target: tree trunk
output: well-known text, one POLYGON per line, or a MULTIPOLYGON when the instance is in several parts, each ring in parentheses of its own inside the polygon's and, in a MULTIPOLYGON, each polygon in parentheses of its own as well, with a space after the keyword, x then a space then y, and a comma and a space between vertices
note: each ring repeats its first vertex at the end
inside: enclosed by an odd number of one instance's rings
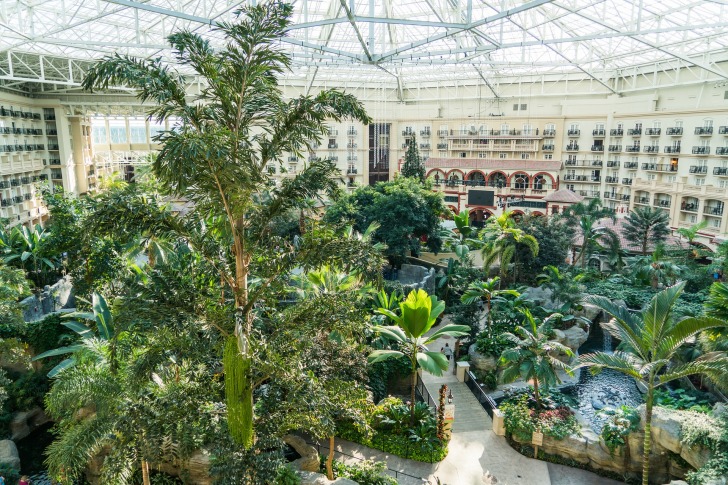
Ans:
POLYGON ((147 461, 143 459, 141 461, 141 466, 143 485, 151 485, 149 473, 149 466, 147 461))
POLYGON ((228 426, 232 439, 247 449, 253 445, 253 393, 250 376, 252 361, 251 357, 241 354, 238 344, 238 340, 235 335, 231 335, 226 339, 223 360, 223 364, 225 375, 225 388, 228 426))
POLYGON ((542 408, 541 403, 539 390, 539 386, 538 379, 534 377, 534 397, 536 400, 537 406, 539 410, 542 408))
POLYGON ((415 421, 414 409, 416 400, 416 395, 415 391, 417 383, 417 366, 416 355, 417 349, 415 349, 415 354, 412 358, 412 383, 411 390, 410 413, 410 423, 412 427, 414 427, 415 421))
POLYGON ((326 466, 327 476, 328 480, 334 480, 333 465, 334 455, 335 435, 331 435, 329 438, 329 453, 326 462, 326 466))
POLYGON ((653 397, 654 389, 651 383, 649 385, 646 400, 646 406, 644 434, 643 449, 643 468, 642 485, 649 485, 649 460, 651 448, 651 425, 653 405, 653 397))
POLYGON ((584 239, 580 253, 581 265, 581 269, 584 270, 586 266, 586 248, 588 243, 587 241, 586 234, 584 238, 584 239))
POLYGON ((648 241, 646 235, 642 243, 642 255, 645 256, 647 255, 647 249, 648 241))

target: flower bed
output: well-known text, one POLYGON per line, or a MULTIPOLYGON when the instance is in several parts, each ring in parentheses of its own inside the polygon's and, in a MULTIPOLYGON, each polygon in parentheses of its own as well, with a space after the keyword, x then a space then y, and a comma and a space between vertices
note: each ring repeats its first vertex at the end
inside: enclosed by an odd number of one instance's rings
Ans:
POLYGON ((504 413, 504 422, 507 433, 515 436, 524 441, 530 441, 534 431, 540 431, 546 436, 560 440, 571 434, 580 434, 581 428, 572 410, 558 401, 547 397, 543 399, 545 409, 536 409, 535 402, 528 393, 521 393, 503 402, 498 408, 504 413))

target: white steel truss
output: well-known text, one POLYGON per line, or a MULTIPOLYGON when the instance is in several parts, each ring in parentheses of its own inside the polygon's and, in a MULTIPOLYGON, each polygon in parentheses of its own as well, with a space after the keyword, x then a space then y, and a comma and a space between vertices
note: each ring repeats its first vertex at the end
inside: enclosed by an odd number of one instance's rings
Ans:
MULTIPOLYGON (((293 57, 293 69, 283 82, 305 93, 318 86, 364 87, 375 86, 393 90, 400 102, 415 97, 419 91, 450 85, 482 85, 491 97, 498 98, 506 85, 550 83, 568 79, 590 93, 620 93, 686 82, 719 82, 728 80, 728 5, 724 1, 688 0, 496 0, 298 0, 295 4, 295 21, 281 41, 293 57), (690 72, 680 80, 680 70, 690 72)), ((214 29, 218 22, 231 20, 242 2, 235 0, 1 0, 0 9, 0 88, 18 92, 59 95, 76 92, 86 69, 92 61, 115 52, 134 56, 172 58, 164 38, 178 29, 191 29, 219 44, 221 35, 214 29)), ((245 0, 250 4, 267 0, 245 0)))

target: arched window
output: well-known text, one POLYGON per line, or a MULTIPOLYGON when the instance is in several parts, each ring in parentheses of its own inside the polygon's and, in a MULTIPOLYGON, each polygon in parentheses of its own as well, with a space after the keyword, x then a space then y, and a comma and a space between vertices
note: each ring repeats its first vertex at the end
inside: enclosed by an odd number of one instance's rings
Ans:
POLYGON ((490 175, 488 185, 492 187, 497 187, 501 188, 506 186, 507 181, 506 176, 500 172, 495 172, 490 175))
POLYGON ((519 174, 515 176, 513 187, 516 189, 524 189, 528 188, 529 180, 528 176, 524 174, 519 174))
POLYGON ((533 189, 538 190, 543 190, 546 188, 547 184, 546 180, 544 175, 536 175, 533 180, 533 189))

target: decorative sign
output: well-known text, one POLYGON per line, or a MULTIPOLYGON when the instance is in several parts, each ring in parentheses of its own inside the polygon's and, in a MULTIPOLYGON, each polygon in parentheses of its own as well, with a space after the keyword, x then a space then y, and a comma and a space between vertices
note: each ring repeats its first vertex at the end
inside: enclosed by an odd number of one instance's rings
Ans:
POLYGON ((534 431, 532 435, 532 444, 536 446, 542 446, 543 444, 543 433, 538 431, 534 431))
POLYGON ((455 405, 453 404, 446 404, 444 408, 444 419, 447 420, 454 420, 455 405))

